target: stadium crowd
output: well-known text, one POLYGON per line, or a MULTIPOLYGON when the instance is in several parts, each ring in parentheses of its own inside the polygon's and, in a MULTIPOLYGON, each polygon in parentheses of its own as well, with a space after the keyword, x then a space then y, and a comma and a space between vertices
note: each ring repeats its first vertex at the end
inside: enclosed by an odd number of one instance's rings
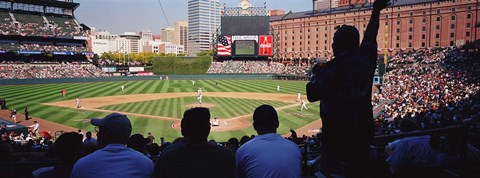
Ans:
POLYGON ((92 64, 64 63, 48 64, 39 64, 31 63, 29 64, 0 64, 0 79, 22 79, 45 78, 81 78, 102 77, 106 77, 110 75, 104 73, 101 69, 97 67, 92 64))
POLYGON ((250 60, 246 61, 240 61, 228 60, 221 62, 213 62, 209 69, 207 73, 270 73, 286 75, 306 75, 308 70, 310 69, 310 66, 304 63, 300 64, 284 64, 279 62, 250 60))
POLYGON ((2 18, 0 22, 0 33, 6 35, 10 35, 35 36, 42 36, 46 35, 57 36, 87 36, 87 33, 81 29, 80 25, 77 25, 74 19, 70 17, 64 17, 60 16, 31 14, 17 13, 0 12, 0 18, 2 18), (15 17, 15 22, 11 17, 15 17))
POLYGON ((8 43, 0 43, 0 49, 10 51, 31 51, 52 52, 73 52, 75 53, 88 52, 88 48, 81 46, 73 46, 53 45, 32 44, 28 44, 8 43))
POLYGON ((24 176, 43 177, 90 177, 96 175, 109 175, 118 174, 129 177, 189 177, 195 175, 203 175, 209 177, 256 177, 267 175, 294 177, 301 177, 301 151, 295 143, 284 138, 276 133, 279 123, 277 114, 273 107, 268 105, 262 105, 254 111, 254 120, 257 136, 243 136, 240 141, 236 138, 231 138, 223 145, 219 144, 213 140, 207 141, 210 125, 210 114, 208 108, 195 108, 185 111, 181 127, 183 136, 170 143, 161 138, 159 143, 155 143, 155 138, 149 133, 147 138, 140 134, 131 135, 132 125, 127 117, 118 113, 113 113, 101 119, 92 119, 91 124, 98 127, 96 140, 89 131, 85 134, 80 130, 76 132, 65 132, 57 138, 52 137, 49 132, 30 133, 26 135, 6 131, 5 123, 1 125, 0 156, 0 170, 11 169, 12 166, 21 171, 9 171, 2 173, 2 176, 24 176), (44 163, 55 166, 39 168, 40 164, 33 167, 14 166, 23 163, 44 163), (92 163, 103 165, 99 167, 91 168, 92 163), (258 145, 282 145, 277 147, 258 146, 258 145), (261 162, 250 162, 251 158, 261 162), (282 154, 282 157, 273 157, 277 154, 282 154), (268 164, 268 170, 263 166, 268 164))
MULTIPOLYGON (((98 62, 99 65, 102 66, 114 66, 123 65, 125 64, 121 62, 117 62, 113 60, 109 59, 99 59, 98 62)), ((126 64, 124 65, 131 66, 141 66, 148 65, 144 63, 139 61, 128 61, 124 63, 126 64)))
POLYGON ((391 65, 390 69, 384 76, 384 83, 380 92, 374 93, 372 101, 373 105, 388 101, 385 106, 385 111, 383 115, 377 119, 377 135, 399 133, 399 121, 403 118, 411 118, 418 122, 422 129, 437 128, 455 124, 471 122, 473 120, 478 120, 480 115, 480 101, 478 97, 480 90, 480 67, 475 54, 471 54, 454 47, 443 48, 414 53, 397 55, 392 61, 396 65, 391 65))

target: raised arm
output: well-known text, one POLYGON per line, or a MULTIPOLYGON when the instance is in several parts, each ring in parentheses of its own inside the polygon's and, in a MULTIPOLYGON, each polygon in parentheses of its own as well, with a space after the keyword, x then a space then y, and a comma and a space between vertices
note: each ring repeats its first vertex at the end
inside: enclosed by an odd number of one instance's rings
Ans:
POLYGON ((366 30, 364 34, 364 37, 361 45, 363 45, 366 43, 370 42, 376 44, 376 39, 378 32, 379 27, 379 23, 380 11, 382 10, 389 5, 390 5, 390 0, 376 0, 373 5, 373 9, 369 23, 366 30))

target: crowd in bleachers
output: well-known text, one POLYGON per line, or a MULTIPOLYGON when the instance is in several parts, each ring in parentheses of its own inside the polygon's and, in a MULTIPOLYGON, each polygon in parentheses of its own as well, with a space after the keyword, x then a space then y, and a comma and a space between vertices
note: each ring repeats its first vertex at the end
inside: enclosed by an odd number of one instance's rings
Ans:
POLYGON ((384 84, 380 92, 374 93, 372 103, 375 104, 385 101, 395 101, 385 105, 385 111, 381 118, 377 119, 377 134, 381 135, 386 134, 399 133, 398 121, 403 118, 411 118, 418 122, 422 129, 436 128, 454 124, 466 123, 474 119, 478 120, 480 115, 480 101, 478 97, 480 90, 480 66, 478 61, 476 55, 466 53, 454 47, 447 48, 432 50, 427 50, 424 52, 397 55, 394 60, 398 62, 412 61, 414 63, 398 65, 392 68, 384 75, 384 84), (422 54, 421 58, 418 54, 422 54))
MULTIPOLYGON (((118 62, 113 60, 107 59, 99 59, 98 62, 99 65, 102 66, 113 66, 124 65, 124 63, 122 62, 118 62)), ((142 66, 146 65, 145 63, 138 61, 125 61, 125 65, 130 66, 142 66)))
POLYGON ((31 51, 52 52, 70 52, 79 53, 86 52, 89 50, 85 47, 81 46, 72 46, 52 45, 32 44, 28 44, 8 43, 0 43, 0 49, 10 51, 8 50, 17 51, 31 51))
POLYGON ((445 48, 438 48, 424 49, 416 50, 408 52, 401 52, 397 54, 393 57, 388 60, 388 62, 390 66, 394 66, 396 64, 411 64, 415 63, 430 64, 441 62, 447 56, 453 56, 449 53, 455 52, 457 48, 455 47, 447 47, 445 48))
POLYGON ((54 63, 52 64, 38 63, 33 62, 28 64, 20 64, 10 63, 8 64, 4 63, 0 64, 0 79, 23 79, 46 78, 81 78, 102 77, 110 76, 105 73, 99 68, 92 64, 70 63, 54 63))
POLYGON ((300 64, 287 64, 289 63, 284 64, 279 62, 250 60, 244 61, 229 60, 221 62, 213 62, 209 68, 207 73, 271 73, 285 75, 306 75, 308 70, 310 69, 310 66, 304 63, 300 64))
POLYGON ((87 33, 81 29, 81 27, 77 24, 73 18, 69 17, 64 17, 49 15, 33 14, 29 14, 17 12, 9 13, 11 12, 0 12, 0 33, 7 35, 39 36, 47 35, 56 36, 87 36, 87 33), (15 18, 16 19, 12 19, 11 15, 15 18))

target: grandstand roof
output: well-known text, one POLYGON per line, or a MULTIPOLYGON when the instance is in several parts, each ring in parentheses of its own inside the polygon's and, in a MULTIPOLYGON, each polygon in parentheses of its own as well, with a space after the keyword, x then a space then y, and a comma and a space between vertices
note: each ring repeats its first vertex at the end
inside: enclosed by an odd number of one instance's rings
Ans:
MULTIPOLYGON (((286 14, 282 15, 272 16, 270 17, 270 21, 275 21, 300 18, 308 17, 325 15, 332 14, 344 13, 363 10, 367 10, 371 9, 372 4, 368 3, 364 3, 366 4, 360 4, 349 6, 345 6, 329 9, 324 9, 312 11, 308 11, 296 12, 295 13, 289 12, 286 14)), ((391 7, 400 6, 419 4, 433 2, 446 1, 444 0, 396 0, 391 7)))
POLYGON ((80 4, 79 3, 62 1, 56 0, 17 0, 0 0, 2 1, 6 1, 16 3, 20 3, 29 4, 46 6, 55 7, 60 7, 65 8, 74 9, 78 8, 80 4))

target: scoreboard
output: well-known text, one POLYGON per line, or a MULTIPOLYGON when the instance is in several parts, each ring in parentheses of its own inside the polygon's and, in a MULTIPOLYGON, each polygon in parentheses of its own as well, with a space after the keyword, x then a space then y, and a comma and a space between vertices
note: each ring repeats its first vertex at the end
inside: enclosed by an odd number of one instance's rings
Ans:
POLYGON ((222 57, 228 57, 232 56, 237 57, 268 57, 273 56, 273 39, 272 35, 236 35, 232 36, 219 36, 217 47, 217 56, 222 57))

